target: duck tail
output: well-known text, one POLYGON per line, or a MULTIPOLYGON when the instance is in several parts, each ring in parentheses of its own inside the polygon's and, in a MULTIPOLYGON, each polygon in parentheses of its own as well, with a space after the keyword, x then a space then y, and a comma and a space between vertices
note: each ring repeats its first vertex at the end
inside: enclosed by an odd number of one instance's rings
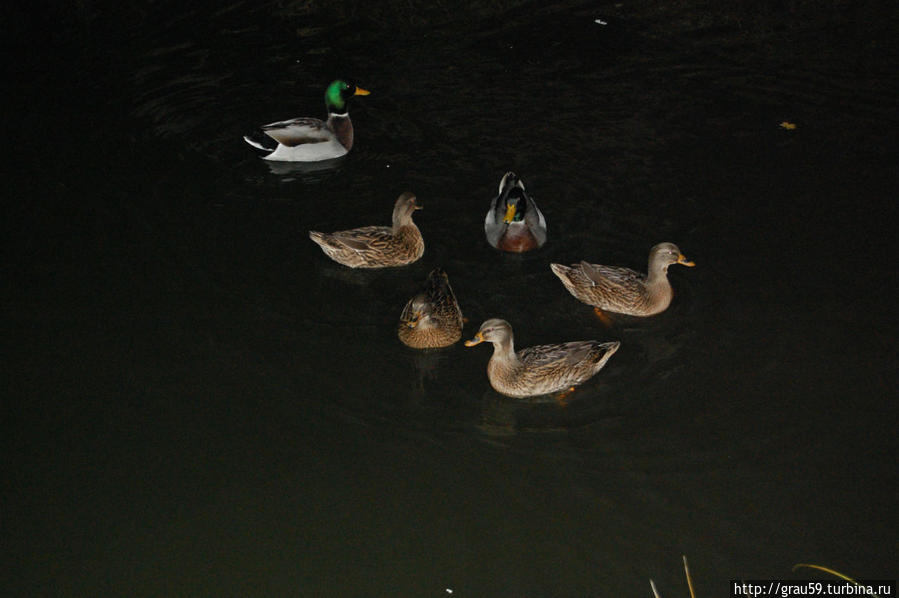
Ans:
POLYGON ((444 269, 440 267, 436 267, 428 274, 428 280, 431 281, 437 282, 441 284, 448 279, 448 277, 444 269))
POLYGON ((449 282, 448 276, 444 269, 436 266, 429 274, 426 284, 427 293, 433 297, 442 294, 448 295, 454 299, 454 295, 449 282))
POLYGON ((597 371, 605 366, 606 362, 617 352, 621 345, 620 341, 613 341, 609 342, 601 343, 597 346, 601 351, 599 359, 597 361, 597 371))
POLYGON ((555 263, 551 263, 550 267, 553 273, 563 281, 563 282, 569 280, 569 274, 572 269, 570 267, 555 263))
POLYGON ((274 151, 279 143, 262 131, 256 131, 256 132, 243 136, 244 141, 252 147, 266 155, 274 151))
POLYGON ((309 236, 311 240, 323 248, 327 243, 324 233, 319 232, 315 231, 309 231, 309 236))

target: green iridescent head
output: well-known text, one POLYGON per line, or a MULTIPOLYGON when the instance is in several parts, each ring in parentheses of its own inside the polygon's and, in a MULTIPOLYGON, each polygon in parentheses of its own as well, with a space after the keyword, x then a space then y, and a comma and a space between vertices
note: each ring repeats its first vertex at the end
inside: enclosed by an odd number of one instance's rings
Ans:
POLYGON ((339 114, 347 111, 346 103, 349 98, 355 95, 369 95, 370 92, 355 85, 342 80, 336 80, 327 87, 325 94, 325 100, 328 111, 339 114))
POLYGON ((528 208, 528 199, 523 182, 512 172, 508 172, 504 176, 500 184, 499 192, 501 201, 499 209, 505 209, 505 214, 503 219, 505 223, 520 222, 524 220, 526 212, 528 208))

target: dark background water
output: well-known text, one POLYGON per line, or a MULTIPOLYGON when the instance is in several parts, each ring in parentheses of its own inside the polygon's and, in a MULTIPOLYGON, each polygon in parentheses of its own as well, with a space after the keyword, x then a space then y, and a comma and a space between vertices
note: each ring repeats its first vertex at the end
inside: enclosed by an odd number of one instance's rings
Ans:
POLYGON ((698 596, 725 596, 728 579, 810 577, 789 570, 797 561, 827 565, 859 578, 896 578, 897 549, 895 227, 897 125, 896 10, 890 3, 790 2, 723 8, 697 3, 626 3, 334 4, 247 2, 191 7, 162 2, 143 5, 85 3, 3 8, 6 93, 2 293, 4 358, 2 515, 5 595, 270 596, 481 596, 649 596, 652 577, 664 595, 687 595, 679 557, 689 556, 698 596), (432 267, 447 269, 472 333, 486 317, 504 317, 514 325, 518 346, 578 339, 622 340, 622 348, 604 370, 564 404, 507 400, 488 388, 485 347, 420 354, 399 345, 393 330, 401 309, 432 267), (676 300, 666 313, 646 321, 620 320, 607 330, 559 285, 547 263, 584 260, 643 268, 651 244, 674 240, 698 267, 671 270, 676 300), (358 145, 338 169, 312 174, 258 161, 239 138, 254 125, 297 115, 323 116, 322 89, 337 75, 351 76, 373 93, 351 105, 358 145), (383 272, 352 272, 327 261, 305 232, 387 223, 394 198, 406 188, 416 192, 426 209, 415 215, 428 247, 419 264, 383 272), (482 217, 504 171, 519 172, 547 216, 550 240, 542 251, 523 257, 498 255, 483 240, 482 217))

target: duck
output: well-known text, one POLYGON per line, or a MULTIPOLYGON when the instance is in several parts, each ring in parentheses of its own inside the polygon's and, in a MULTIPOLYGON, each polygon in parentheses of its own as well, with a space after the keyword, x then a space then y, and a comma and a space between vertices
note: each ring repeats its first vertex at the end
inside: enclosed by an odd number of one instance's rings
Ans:
POLYGON ((392 217, 392 226, 369 226, 330 233, 310 231, 309 236, 311 240, 318 244, 326 255, 334 261, 352 268, 377 268, 408 265, 416 261, 424 254, 424 242, 420 232, 412 219, 413 212, 422 208, 414 194, 408 191, 402 193, 395 202, 392 217))
POLYGON ((514 172, 507 172, 500 181, 498 195, 493 198, 485 219, 485 234, 490 245, 502 251, 520 253, 537 249, 543 246, 547 238, 547 227, 545 218, 532 197, 528 194, 522 181, 514 172))
POLYGON ((325 102, 328 113, 328 117, 326 121, 310 117, 301 117, 263 125, 258 131, 243 137, 247 143, 263 153, 263 159, 273 161, 300 162, 314 162, 338 158, 347 154, 353 147, 353 126, 348 113, 348 101, 351 97, 370 95, 369 91, 344 80, 339 79, 332 82, 325 90, 325 102))
POLYGON ((592 264, 583 261, 569 266, 552 263, 550 268, 571 294, 584 303, 594 306, 601 317, 603 311, 642 317, 655 315, 666 310, 672 301, 673 291, 667 277, 668 267, 674 263, 693 268, 696 263, 688 260, 674 243, 664 242, 652 247, 649 254, 648 273, 644 274, 627 268, 592 264))
POLYGON ((465 346, 471 347, 487 341, 493 343, 493 353, 487 367, 487 373, 491 386, 501 394, 515 398, 523 398, 570 390, 591 378, 601 370, 620 347, 620 341, 602 342, 592 340, 533 346, 515 352, 512 327, 506 320, 494 318, 484 321, 474 338, 465 342, 465 346))
POLYGON ((459 305, 451 287, 446 272, 440 268, 435 268, 429 274, 423 289, 407 302, 402 312, 397 330, 398 337, 403 344, 415 349, 438 348, 450 346, 462 337, 463 317, 459 305))

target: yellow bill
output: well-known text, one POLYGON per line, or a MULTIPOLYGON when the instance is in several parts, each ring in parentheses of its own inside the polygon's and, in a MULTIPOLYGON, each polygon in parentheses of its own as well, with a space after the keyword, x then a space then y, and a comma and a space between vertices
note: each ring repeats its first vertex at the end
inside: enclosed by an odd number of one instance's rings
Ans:
POLYGON ((481 332, 478 332, 473 339, 469 340, 464 343, 466 347, 471 347, 479 344, 485 341, 485 340, 481 332))
POLYGON ((508 204, 504 220, 505 223, 511 223, 513 220, 516 213, 516 206, 513 204, 508 204))
POLYGON ((406 323, 409 328, 415 328, 419 323, 422 317, 421 312, 415 312, 407 321, 406 323))
POLYGON ((695 265, 694 261, 689 261, 686 257, 685 255, 681 254, 678 255, 677 263, 688 267, 694 267, 695 265))

